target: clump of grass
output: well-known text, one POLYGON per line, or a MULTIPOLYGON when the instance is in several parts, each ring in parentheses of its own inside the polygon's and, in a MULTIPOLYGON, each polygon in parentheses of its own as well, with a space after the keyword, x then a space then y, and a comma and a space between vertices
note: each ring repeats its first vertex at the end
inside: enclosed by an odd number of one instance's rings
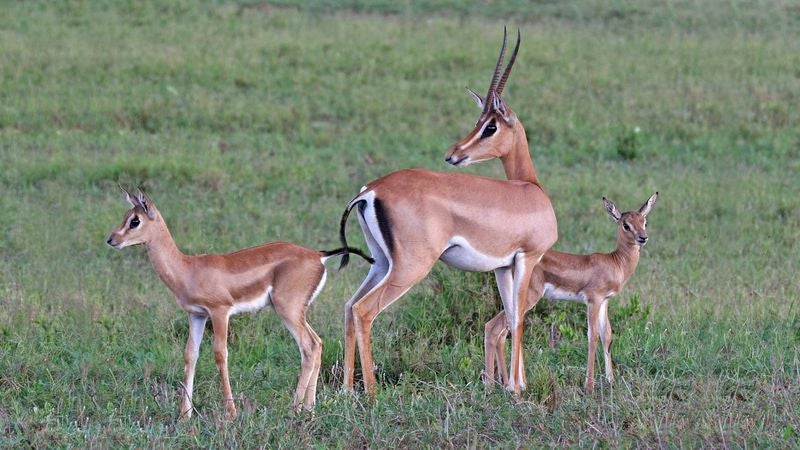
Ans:
POLYGON ((640 151, 640 135, 641 131, 639 127, 634 127, 631 129, 626 129, 619 133, 616 138, 616 151, 618 156, 623 160, 630 161, 637 159, 640 151))

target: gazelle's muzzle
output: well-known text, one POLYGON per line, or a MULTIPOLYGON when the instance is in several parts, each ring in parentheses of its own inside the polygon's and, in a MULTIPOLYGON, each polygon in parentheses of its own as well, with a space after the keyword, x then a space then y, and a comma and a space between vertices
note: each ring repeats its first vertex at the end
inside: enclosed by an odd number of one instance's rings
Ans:
POLYGON ((119 249, 123 248, 121 246, 122 242, 118 242, 115 238, 115 234, 113 233, 108 236, 108 237, 106 241, 107 244, 112 247, 116 249, 119 249))

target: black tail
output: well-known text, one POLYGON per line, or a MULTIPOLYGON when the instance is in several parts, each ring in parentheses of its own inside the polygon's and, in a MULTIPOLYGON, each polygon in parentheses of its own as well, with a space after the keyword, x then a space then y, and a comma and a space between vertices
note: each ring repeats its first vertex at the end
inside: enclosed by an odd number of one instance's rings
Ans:
POLYGON ((332 256, 343 255, 342 260, 339 269, 340 271, 349 261, 349 254, 351 253, 356 254, 364 259, 371 264, 374 264, 374 259, 366 254, 361 250, 357 248, 351 247, 343 247, 332 250, 326 251, 320 251, 325 257, 332 256))
POLYGON ((353 207, 360 202, 356 202, 349 205, 345 210, 342 216, 340 224, 340 241, 342 245, 342 248, 327 252, 331 255, 343 254, 339 268, 341 271, 349 262, 349 253, 353 253, 357 254, 368 261, 370 264, 374 264, 374 259, 368 256, 360 250, 355 248, 349 247, 347 243, 345 229, 350 212, 353 207))

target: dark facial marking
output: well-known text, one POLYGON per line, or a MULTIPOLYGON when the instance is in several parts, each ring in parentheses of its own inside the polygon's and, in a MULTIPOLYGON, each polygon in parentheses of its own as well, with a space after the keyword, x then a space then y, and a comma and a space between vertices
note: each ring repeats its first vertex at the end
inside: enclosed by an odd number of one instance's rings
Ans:
POLYGON ((497 128, 495 120, 493 118, 486 126, 483 131, 481 135, 481 139, 483 139, 491 136, 495 134, 497 130, 497 128))

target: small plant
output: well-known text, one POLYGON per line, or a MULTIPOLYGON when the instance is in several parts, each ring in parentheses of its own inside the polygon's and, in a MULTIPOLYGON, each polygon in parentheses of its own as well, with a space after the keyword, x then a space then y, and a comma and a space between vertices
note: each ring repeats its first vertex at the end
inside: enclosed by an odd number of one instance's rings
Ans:
POLYGON ((616 139, 617 155, 624 160, 633 160, 637 158, 639 149, 641 144, 639 138, 641 130, 638 126, 631 129, 626 129, 619 133, 616 139))
POLYGON ((631 327, 642 328, 646 325, 651 309, 651 305, 647 305, 641 306, 640 297, 638 293, 633 293, 630 298, 630 303, 626 306, 621 306, 614 309, 614 322, 618 324, 621 327, 629 328, 631 327))

